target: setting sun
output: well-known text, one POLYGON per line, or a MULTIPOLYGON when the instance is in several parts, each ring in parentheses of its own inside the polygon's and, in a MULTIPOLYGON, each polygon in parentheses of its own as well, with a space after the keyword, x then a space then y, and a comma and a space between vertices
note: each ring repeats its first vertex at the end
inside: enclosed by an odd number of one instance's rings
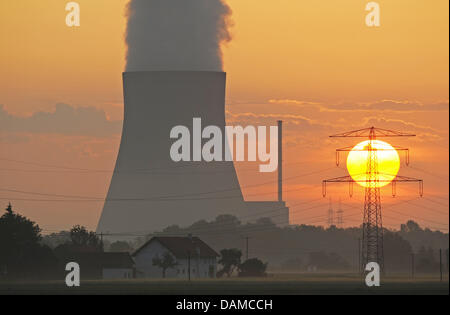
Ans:
MULTIPOLYGON (((376 184, 377 187, 383 187, 390 183, 396 176, 400 168, 400 160, 397 150, 387 143, 379 140, 373 140, 372 145, 378 160, 378 179, 381 181, 376 184)), ((347 169, 352 178, 359 184, 364 187, 368 187, 369 184, 365 182, 366 178, 367 162, 369 151, 368 152, 369 139, 356 145, 350 152, 347 159, 347 169)))

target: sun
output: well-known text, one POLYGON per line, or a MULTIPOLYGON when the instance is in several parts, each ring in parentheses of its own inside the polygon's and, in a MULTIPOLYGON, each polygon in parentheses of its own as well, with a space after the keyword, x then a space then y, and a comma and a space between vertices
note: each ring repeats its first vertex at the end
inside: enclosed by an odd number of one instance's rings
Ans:
MULTIPOLYGON (((388 185, 393 180, 394 180, 398 173, 400 168, 400 159, 397 150, 387 143, 379 140, 372 140, 372 147, 377 150, 375 153, 378 160, 378 177, 380 181, 376 183, 376 187, 382 187, 388 185)), ((364 187, 368 187, 370 185, 365 182, 366 176, 368 154, 368 146, 371 141, 367 140, 356 145, 350 152, 347 159, 347 168, 350 175, 358 184, 364 187)))

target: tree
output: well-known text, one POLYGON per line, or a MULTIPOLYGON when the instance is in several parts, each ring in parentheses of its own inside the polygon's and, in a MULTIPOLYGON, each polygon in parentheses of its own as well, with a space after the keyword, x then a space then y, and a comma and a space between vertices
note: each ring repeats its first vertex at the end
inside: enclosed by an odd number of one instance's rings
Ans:
POLYGON ((218 263, 222 265, 224 267, 218 272, 218 276, 220 277, 224 274, 225 274, 229 277, 233 274, 234 270, 239 266, 241 262, 242 252, 238 249, 233 248, 235 249, 224 249, 220 251, 221 257, 218 263))
POLYGON ((95 232, 89 231, 84 227, 79 225, 75 225, 70 231, 70 235, 71 241, 73 245, 80 248, 85 248, 88 252, 89 250, 96 251, 103 251, 103 245, 100 239, 95 232))
POLYGON ((54 250, 57 256, 61 258, 62 257, 70 256, 72 253, 79 252, 103 252, 103 243, 100 239, 95 232, 89 231, 84 227, 79 225, 75 225, 69 232, 70 240, 67 242, 56 247, 54 250))
POLYGON ((154 266, 156 266, 162 269, 162 277, 165 278, 166 276, 166 270, 169 269, 176 267, 178 264, 174 258, 170 253, 166 252, 161 259, 159 256, 154 257, 152 262, 154 266))
POLYGON ((10 203, 6 209, 6 213, 0 217, 0 269, 10 277, 28 277, 45 276, 51 271, 56 264, 56 259, 49 247, 40 245, 41 237, 41 230, 37 224, 23 216, 14 212, 10 203))
POLYGON ((237 217, 230 215, 219 215, 219 217, 218 215, 213 223, 212 221, 213 227, 214 225, 218 228, 222 228, 226 225, 227 229, 232 228, 238 227, 241 223, 238 219, 237 217))
POLYGON ((410 232, 417 232, 422 231, 422 230, 419 225, 419 224, 414 221, 410 220, 405 224, 402 224, 401 227, 401 231, 405 233, 410 232))
POLYGON ((412 248, 409 242, 405 240, 398 234, 388 231, 384 233, 384 244, 385 270, 389 272, 397 272, 405 270, 405 266, 409 266, 411 261, 412 248))
POLYGON ((425 248, 423 245, 417 254, 416 261, 417 261, 416 265, 416 269, 418 272, 425 273, 433 273, 438 271, 439 269, 439 264, 436 258, 436 255, 432 247, 425 248))
POLYGON ((239 266, 239 277, 262 277, 266 276, 266 274, 267 264, 264 263, 260 260, 256 258, 252 258, 247 260, 239 266))
POLYGON ((70 232, 68 231, 59 231, 61 232, 52 233, 48 235, 43 236, 42 241, 42 243, 50 247, 51 248, 55 248, 60 245, 70 242, 70 232))

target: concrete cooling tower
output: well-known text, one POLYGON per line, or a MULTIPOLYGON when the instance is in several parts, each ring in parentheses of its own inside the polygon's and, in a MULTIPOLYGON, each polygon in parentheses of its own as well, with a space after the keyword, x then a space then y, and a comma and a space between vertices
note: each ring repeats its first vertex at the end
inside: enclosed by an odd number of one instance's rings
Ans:
POLYGON ((202 118, 202 126, 215 125, 225 129, 225 94, 226 74, 222 72, 180 71, 144 71, 123 73, 124 97, 124 118, 122 138, 115 168, 97 230, 104 233, 130 233, 159 231, 171 225, 187 226, 199 220, 212 220, 220 214, 230 214, 238 217, 247 216, 259 211, 263 212, 269 209, 284 207, 288 222, 288 211, 283 202, 265 203, 246 203, 243 198, 233 162, 173 162, 170 156, 170 148, 175 140, 170 138, 170 132, 174 126, 184 125, 192 130, 193 117, 202 118))

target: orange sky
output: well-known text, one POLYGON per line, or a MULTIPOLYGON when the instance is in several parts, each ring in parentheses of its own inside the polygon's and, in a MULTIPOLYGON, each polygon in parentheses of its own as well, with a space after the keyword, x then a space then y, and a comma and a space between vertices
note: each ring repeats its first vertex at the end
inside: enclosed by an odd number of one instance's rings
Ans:
MULTIPOLYGON (((354 143, 330 141, 326 135, 371 125, 414 132, 420 137, 406 141, 402 139, 393 143, 412 147, 412 168, 400 170, 405 175, 424 178, 429 200, 405 202, 395 207, 394 213, 385 212, 388 226, 396 225, 409 217, 397 213, 411 213, 421 224, 436 227, 448 226, 448 139, 449 59, 448 24, 448 0, 381 0, 381 27, 375 29, 364 26, 366 0, 332 0, 312 1, 228 0, 233 12, 233 40, 223 49, 225 69, 228 74, 227 116, 229 123, 272 124, 278 119, 284 119, 286 127, 286 177, 322 171, 317 174, 293 180, 287 180, 285 186, 288 204, 320 198, 320 182, 322 178, 344 175, 343 169, 323 171, 334 166, 334 148, 354 143)), ((121 73, 124 67, 125 0, 79 0, 81 8, 81 28, 71 29, 65 25, 65 1, 44 1, 23 0, 0 2, 0 106, 0 123, 7 119, 16 119, 18 127, 13 131, 0 127, 0 158, 46 164, 105 170, 91 173, 61 172, 41 166, 0 160, 0 188, 55 194, 104 196, 107 190, 120 139, 120 122, 123 112, 121 73), (42 111, 54 113, 56 124, 53 129, 41 128, 32 115, 42 111), (69 125, 75 123, 72 110, 83 119, 87 131, 81 134, 69 125), (90 111, 81 114, 76 110, 82 107, 92 107, 90 111), (54 112, 57 103, 67 104, 54 112)), ((13 200, 16 207, 48 229, 66 228, 79 223, 95 229, 102 203, 34 202, 17 200, 43 197, 0 191, 0 198, 13 200)), ((257 189, 244 188, 255 183, 274 179, 274 175, 258 175, 256 166, 238 165, 240 180, 249 199, 269 199, 275 195, 249 196, 275 190, 275 185, 257 189)), ((348 204, 348 225, 358 224, 358 201, 348 201, 345 188, 330 189, 330 195, 348 204)), ((300 208, 292 208, 293 223, 301 223, 314 216, 325 214, 327 206, 325 199, 323 209, 303 213, 300 208)), ((389 188, 384 192, 387 204, 415 198, 416 187, 399 188, 400 197, 395 200, 389 199, 389 188)), ((360 190, 355 197, 363 198, 360 190)))

